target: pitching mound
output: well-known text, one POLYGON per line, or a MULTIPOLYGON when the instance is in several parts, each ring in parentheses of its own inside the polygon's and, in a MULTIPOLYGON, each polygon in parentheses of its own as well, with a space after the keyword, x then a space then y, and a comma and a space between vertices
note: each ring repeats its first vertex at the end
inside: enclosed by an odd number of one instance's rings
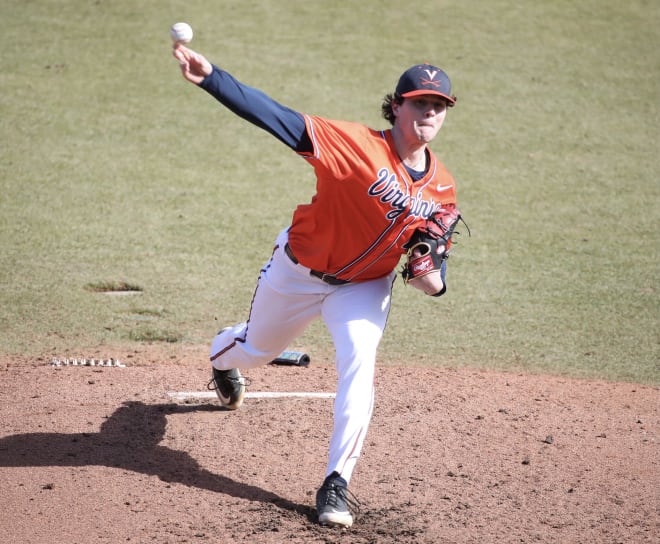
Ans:
MULTIPOLYGON (((353 528, 346 531, 317 527, 313 496, 323 477, 332 418, 332 399, 316 396, 250 398, 238 412, 225 411, 209 398, 173 398, 168 392, 203 391, 210 375, 203 349, 183 349, 172 356, 149 350, 119 357, 126 367, 51 367, 48 360, 0 360, 0 474, 2 531, 11 541, 30 543, 230 543, 501 543, 516 542, 607 543, 658 542, 659 526, 660 452, 657 442, 660 425, 658 389, 652 387, 466 370, 378 368, 375 415, 350 488, 363 505, 353 528)), ((252 392, 334 392, 335 373, 332 364, 313 360, 308 368, 269 366, 249 372, 252 392)))

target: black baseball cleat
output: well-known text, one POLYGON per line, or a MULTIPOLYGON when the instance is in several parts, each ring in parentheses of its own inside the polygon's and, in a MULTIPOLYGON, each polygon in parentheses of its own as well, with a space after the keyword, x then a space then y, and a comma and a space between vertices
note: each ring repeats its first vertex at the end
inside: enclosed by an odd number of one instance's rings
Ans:
POLYGON ((216 394, 222 405, 231 410, 235 410, 241 406, 245 395, 246 387, 245 379, 243 378, 238 369, 223 370, 219 370, 212 366, 212 378, 207 387, 210 390, 215 390, 216 394))
POLYGON ((351 527, 353 523, 353 516, 349 508, 351 507, 359 513, 359 503, 355 497, 348 495, 347 482, 336 472, 334 472, 326 478, 323 484, 317 492, 316 497, 316 504, 319 524, 327 526, 333 526, 345 528, 351 527))

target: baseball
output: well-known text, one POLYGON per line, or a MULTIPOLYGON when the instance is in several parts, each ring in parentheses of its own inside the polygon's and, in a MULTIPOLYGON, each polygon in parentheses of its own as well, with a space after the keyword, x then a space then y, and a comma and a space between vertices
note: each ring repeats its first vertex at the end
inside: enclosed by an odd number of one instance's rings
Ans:
POLYGON ((170 31, 170 35, 174 43, 188 43, 192 40, 193 36, 193 31, 190 25, 184 22, 177 22, 172 26, 170 31))

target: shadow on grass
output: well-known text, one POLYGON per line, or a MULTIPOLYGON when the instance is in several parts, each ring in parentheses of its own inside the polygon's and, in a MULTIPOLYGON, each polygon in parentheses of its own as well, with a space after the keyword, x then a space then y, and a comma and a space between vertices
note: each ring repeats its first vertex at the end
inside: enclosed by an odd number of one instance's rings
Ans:
POLYGON ((165 482, 178 483, 243 499, 271 504, 315 520, 315 513, 311 507, 294 503, 262 488, 242 483, 204 469, 189 454, 159 445, 165 433, 167 415, 204 411, 224 410, 219 407, 204 405, 181 406, 176 404, 147 405, 140 402, 126 402, 102 424, 99 433, 31 433, 11 435, 0 439, 0 467, 40 467, 61 466, 70 467, 96 465, 124 469, 147 475, 155 475, 165 482))

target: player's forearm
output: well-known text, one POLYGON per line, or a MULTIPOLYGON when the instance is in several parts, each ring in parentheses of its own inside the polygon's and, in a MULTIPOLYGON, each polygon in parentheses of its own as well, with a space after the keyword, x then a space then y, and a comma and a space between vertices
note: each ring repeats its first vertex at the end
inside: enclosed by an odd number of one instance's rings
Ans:
POLYGON ((230 110, 244 119, 267 131, 288 146, 295 150, 299 150, 306 138, 306 128, 302 114, 280 104, 259 90, 242 84, 228 73, 214 66, 212 73, 201 82, 200 86, 230 110))

